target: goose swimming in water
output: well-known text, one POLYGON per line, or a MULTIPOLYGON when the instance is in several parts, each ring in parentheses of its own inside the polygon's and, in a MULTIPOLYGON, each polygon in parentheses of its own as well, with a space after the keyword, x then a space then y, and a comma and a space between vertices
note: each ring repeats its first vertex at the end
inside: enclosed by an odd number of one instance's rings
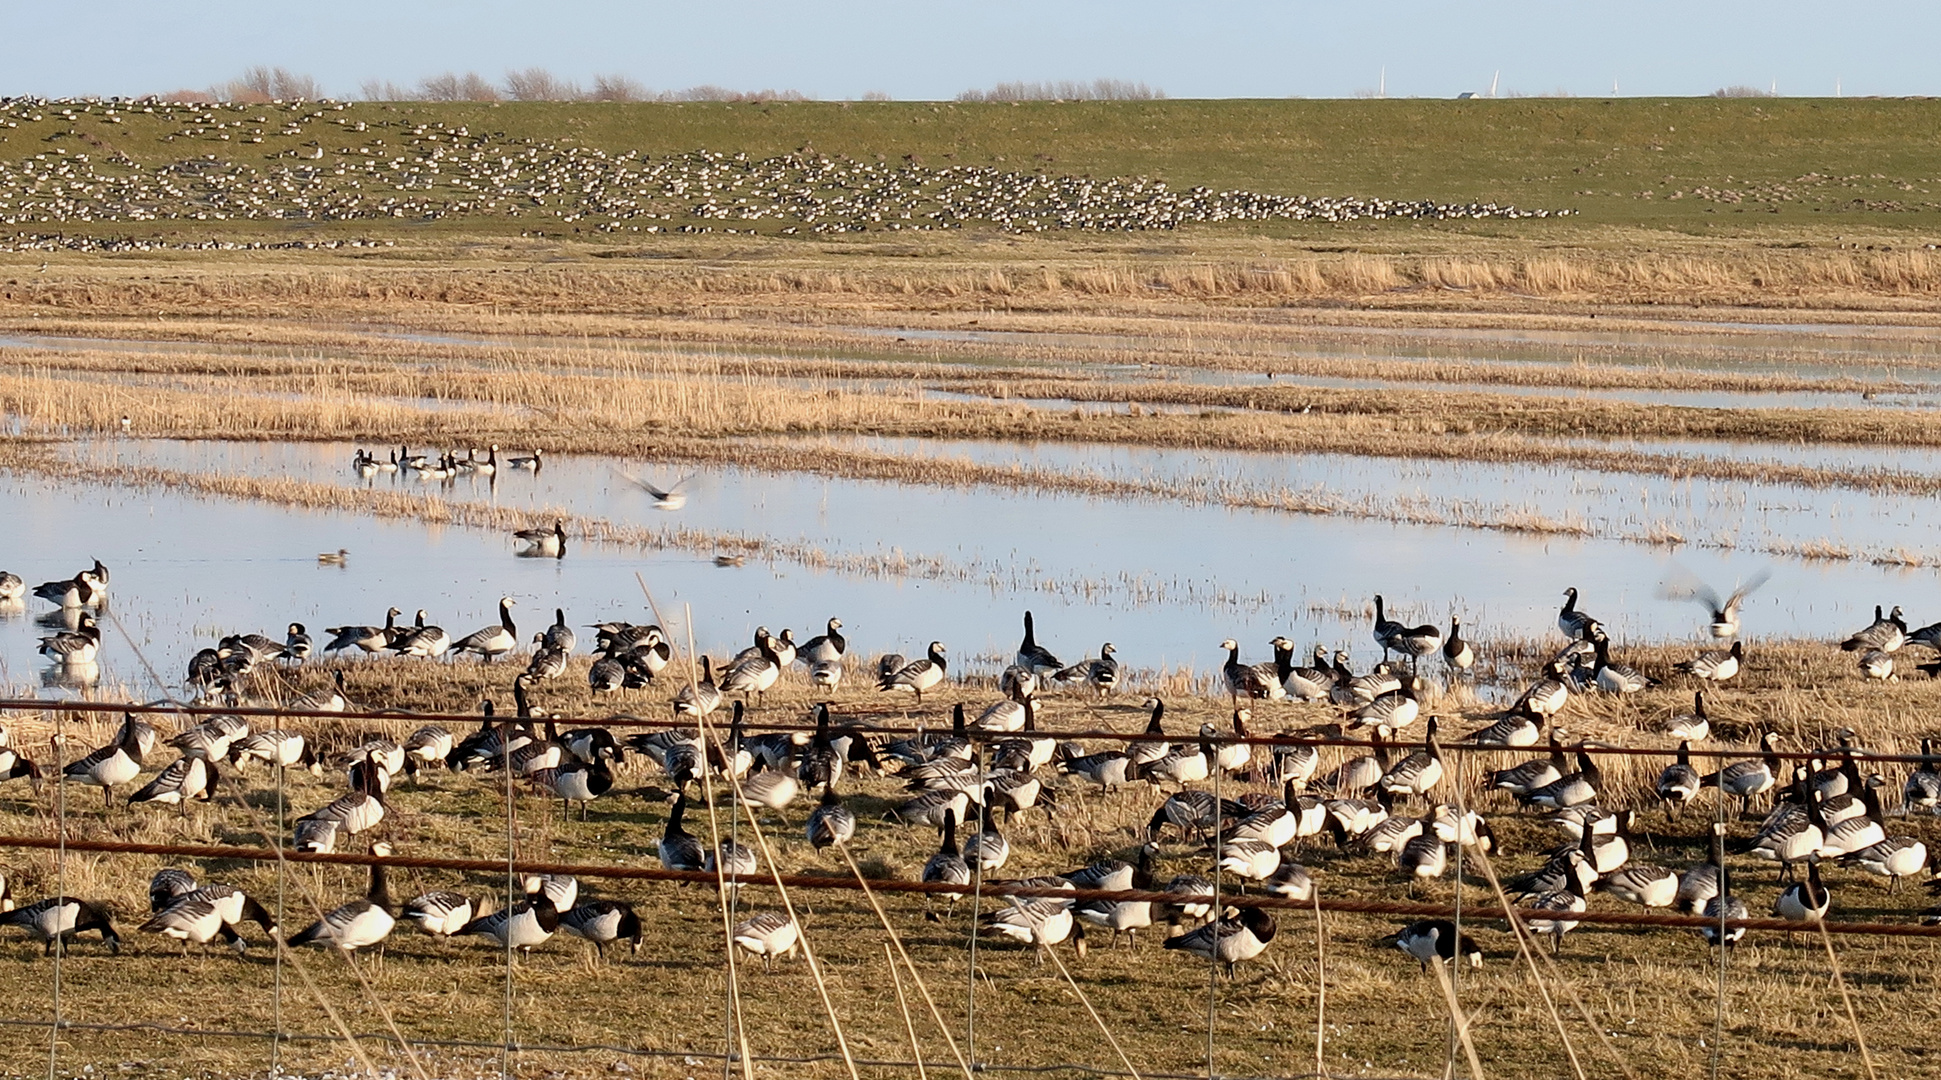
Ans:
POLYGON ((566 551, 566 537, 562 521, 556 520, 551 529, 529 529, 516 531, 513 536, 524 545, 515 553, 522 557, 542 557, 563 558, 566 551))
POLYGON ((77 620, 77 629, 42 637, 37 648, 39 653, 66 667, 83 667, 93 663, 98 659, 101 635, 97 622, 91 614, 82 611, 77 620))

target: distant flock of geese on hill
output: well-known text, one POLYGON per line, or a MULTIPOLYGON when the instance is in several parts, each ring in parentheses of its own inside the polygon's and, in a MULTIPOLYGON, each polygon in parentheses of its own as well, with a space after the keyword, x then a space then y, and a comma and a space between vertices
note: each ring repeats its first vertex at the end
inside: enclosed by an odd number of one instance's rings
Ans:
MULTIPOLYGON (((287 939, 354 952, 382 944, 401 918, 436 938, 478 936, 525 953, 561 930, 605 948, 623 940, 635 949, 654 932, 624 900, 584 898, 573 878, 532 876, 506 908, 444 888, 396 903, 384 863, 392 784, 436 770, 511 778, 588 816, 591 804, 616 796, 615 767, 644 757, 674 788, 657 851, 667 869, 750 875, 761 870, 755 849, 732 840, 710 849, 684 825, 701 779, 735 780, 739 797, 776 816, 810 798, 802 833, 815 849, 851 842, 865 823, 842 794, 844 779, 874 774, 906 785, 887 821, 937 830, 939 844, 920 872, 949 916, 975 886, 1004 903, 982 915, 976 931, 1043 951, 1066 943, 1082 956, 1088 926, 1135 945, 1140 931, 1163 926, 1164 944, 1234 970, 1270 947, 1278 923, 1269 910, 1217 900, 1249 889, 1299 901, 1313 898, 1316 878, 1296 858, 1307 845, 1330 844, 1347 860, 1385 859, 1409 888, 1448 876, 1459 848, 1496 851, 1496 831, 1480 812, 1444 802, 1443 718, 1423 714, 1421 664, 1436 658, 1457 679, 1479 658, 1457 619, 1448 629, 1398 623, 1377 595, 1372 634, 1385 659, 1363 674, 1319 647, 1304 666, 1287 638, 1273 639, 1273 660, 1247 664, 1231 639, 1221 674, 1232 701, 1231 733, 1209 722, 1181 738, 1166 730, 1166 704, 1149 698, 1143 739, 1084 745, 1038 729, 1039 709, 1056 682, 1102 698, 1121 688, 1114 646, 1068 666, 1040 641, 1031 612, 996 699, 975 712, 954 704, 950 730, 897 737, 836 716, 833 702, 813 707, 814 730, 749 734, 747 714, 797 664, 820 692, 836 691, 852 651, 838 618, 806 642, 758 628, 751 646, 717 667, 704 655, 668 700, 677 720, 731 712, 725 740, 705 744, 697 726, 618 736, 604 725, 560 729, 532 692, 563 674, 579 640, 562 611, 533 638, 529 664, 512 679, 513 713, 503 716, 488 701, 475 731, 425 725, 400 742, 374 736, 351 748, 317 746, 303 735, 220 714, 169 737, 130 713, 108 743, 60 766, 60 780, 102 788, 105 814, 162 745, 178 754, 126 799, 129 805, 209 802, 250 768, 340 770, 348 790, 295 819, 290 844, 301 852, 332 852, 353 840, 374 855, 368 890, 287 939), (1005 827, 1030 810, 1082 814, 1086 789, 1149 791, 1159 800, 1126 861, 1108 856, 1062 874, 1001 879, 1015 852, 1005 827), (1311 737, 1289 745, 1245 742, 1259 704, 1290 698, 1338 708, 1339 722, 1281 734, 1311 737), (1011 894, 1006 888, 1159 890, 1169 901, 1072 900, 1011 894), (1169 836, 1212 858, 1211 873, 1159 873, 1169 836), (1323 770, 1322 744, 1347 732, 1365 737, 1367 752, 1323 770), (1422 742, 1402 738, 1422 720, 1422 742)), ((1783 919, 1819 920, 1831 909, 1831 866, 1883 878, 1889 891, 1929 869, 1922 840, 1891 831, 1882 765, 1849 731, 1789 766, 1777 731, 1764 731, 1756 752, 1703 775, 1689 762, 1690 744, 1711 738, 1704 688, 1735 680, 1747 658, 1738 636, 1740 605, 1757 580, 1724 599, 1698 588, 1711 636, 1731 646, 1701 652, 1677 668, 1693 687, 1693 708, 1660 726, 1678 752, 1644 796, 1674 820, 1709 788, 1749 817, 1762 799, 1768 807, 1750 837, 1732 840, 1727 822, 1711 826, 1705 859, 1682 870, 1645 861, 1637 800, 1609 790, 1594 741, 1573 739, 1556 721, 1575 695, 1639 693, 1655 681, 1613 657, 1609 634, 1568 589, 1556 625, 1567 640, 1492 723, 1459 736, 1466 747, 1536 755, 1486 774, 1484 782, 1562 833, 1543 865, 1513 883, 1518 904, 1546 913, 1527 924, 1559 950, 1593 895, 1728 920, 1749 917, 1727 854, 1774 863, 1782 886, 1771 907, 1783 919)), ((230 636, 191 659, 186 682, 213 701, 245 704, 258 666, 303 663, 319 652, 504 658, 523 644, 507 597, 498 623, 455 640, 419 613, 415 623, 331 627, 320 651, 299 623, 279 641, 257 634, 230 636)), ((259 899, 170 867, 155 875, 145 931, 199 946, 219 940, 242 949, 245 926, 280 933, 259 899)), ((594 626, 593 691, 659 685, 677 658, 662 627, 611 621, 594 626)), ((70 579, 37 586, 32 595, 76 615, 76 627, 45 638, 42 651, 59 662, 92 658, 101 641, 92 614, 107 601, 110 571, 99 562, 70 579)), ((120 947, 108 904, 51 896, 0 915, 51 949, 85 931, 120 947)), ((1871 678, 1887 678, 1910 643, 1941 652, 1941 624, 1909 630, 1898 606, 1839 643, 1871 678)), ((1413 921, 1386 940, 1421 962, 1481 963, 1481 948, 1446 919, 1413 921)), ((923 657, 883 656, 872 666, 878 690, 922 697, 949 682, 947 647, 932 641, 923 657)), ((733 929, 734 944, 768 965, 795 952, 801 931, 785 914, 760 911, 733 929)), ((1941 811, 1941 759, 1923 739, 1921 761, 1901 785, 1902 813, 1941 811)), ((40 782, 44 773, 0 727, 0 778, 40 782)), ((315 714, 352 710, 339 667, 330 692, 287 704, 315 714)), ((1706 940, 1734 945, 1744 928, 1705 928, 1706 940)), ((3 574, 0 597, 23 598, 20 577, 3 574)), ((0 906, 12 906, 12 881, 0 880, 0 906)))

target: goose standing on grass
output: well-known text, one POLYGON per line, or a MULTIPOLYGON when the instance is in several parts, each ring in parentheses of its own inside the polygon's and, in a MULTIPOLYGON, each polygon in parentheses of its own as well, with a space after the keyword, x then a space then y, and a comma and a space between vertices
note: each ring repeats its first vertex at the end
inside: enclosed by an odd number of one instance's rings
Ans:
POLYGON ((720 875, 731 895, 737 895, 742 882, 736 879, 750 877, 760 871, 759 859, 754 849, 731 838, 723 838, 717 849, 706 851, 701 868, 704 873, 720 875))
POLYGON ((1230 981, 1236 976, 1238 963, 1257 958, 1272 941, 1277 931, 1276 923, 1271 914, 1259 908, 1247 906, 1235 915, 1221 918, 1197 929, 1168 939, 1163 944, 1164 948, 1184 951, 1224 966, 1230 981))
MULTIPOLYGON (((1540 893, 1524 901, 1522 907, 1556 913, 1556 916, 1532 917, 1527 920, 1528 929, 1535 935, 1551 935, 1553 943, 1553 954, 1560 954, 1563 936, 1578 926, 1579 922, 1561 916, 1584 912, 1587 906, 1582 876, 1575 873, 1565 874, 1564 888, 1540 893)), ((1571 858, 1581 863, 1582 855, 1572 851, 1571 858)))
POLYGON ((1353 795, 1376 785, 1388 770, 1390 752, 1386 740, 1394 733, 1384 725, 1377 725, 1369 734, 1370 754, 1345 760, 1322 785, 1339 795, 1353 795))
POLYGON ((387 610, 385 623, 381 626, 343 626, 326 628, 326 632, 333 636, 323 651, 328 653, 355 647, 368 654, 387 648, 395 641, 399 633, 395 620, 402 612, 394 606, 387 610))
POLYGON ((529 957, 532 948, 547 941, 559 927, 561 916, 551 896, 544 889, 528 893, 526 899, 509 908, 475 918, 452 936, 483 936, 495 941, 499 947, 518 950, 522 956, 529 957))
POLYGON ((965 840, 961 854, 966 865, 988 874, 1001 869, 1008 861, 1011 851, 1009 843, 999 830, 992 817, 990 802, 990 792, 987 788, 979 809, 981 826, 978 831, 965 840))
POLYGON ((428 613, 421 608, 417 613, 415 625, 401 633, 389 647, 400 655, 433 658, 442 657, 448 650, 451 644, 449 635, 442 627, 427 624, 428 613))
POLYGON ((591 762, 573 761, 533 771, 529 776, 537 784, 549 790, 562 800, 562 817, 566 816, 572 803, 577 802, 581 809, 580 821, 587 821, 590 802, 605 795, 612 789, 614 781, 612 772, 603 759, 591 762))
POLYGON ((1277 663, 1286 658, 1277 672, 1285 694, 1303 702, 1321 702, 1330 700, 1336 685, 1336 675, 1323 648, 1317 645, 1312 657, 1312 666, 1297 666, 1292 663, 1292 643, 1284 638, 1276 638, 1272 643, 1276 650, 1277 663))
POLYGON ((1372 633, 1376 642, 1383 647, 1385 653, 1396 652, 1409 657, 1413 671, 1422 656, 1435 652, 1443 643, 1440 628, 1433 625, 1410 627, 1385 616, 1383 596, 1376 594, 1375 599, 1375 619, 1372 633))
POLYGON ((209 802, 213 798, 219 778, 215 767, 209 760, 199 756, 184 756, 167 766, 146 785, 128 798, 128 805, 132 806, 138 803, 152 803, 182 807, 191 801, 209 802))
POLYGON ((1395 690, 1379 695, 1349 714, 1355 727, 1385 726, 1396 732, 1406 730, 1420 716, 1419 692, 1420 680, 1412 677, 1395 690))
POLYGON ((370 881, 366 896, 339 906, 289 940, 290 945, 318 944, 334 947, 347 954, 379 944, 391 933, 396 921, 391 911, 393 902, 389 892, 386 867, 382 860, 391 854, 387 844, 374 844, 369 853, 378 859, 370 864, 370 881))
POLYGON ((1036 641, 1033 614, 1027 610, 1024 614, 1024 634, 1015 658, 1016 664, 1037 675, 1050 676, 1066 668, 1055 655, 1036 641))
POLYGON ((1743 641, 1735 640, 1729 650, 1704 652, 1689 660, 1681 662, 1675 666, 1678 671, 1689 674, 1700 680, 1713 683, 1722 683, 1731 679, 1739 673, 1743 663, 1744 650, 1743 641))
POLYGON ((1713 822, 1711 829, 1711 837, 1706 860, 1691 867, 1680 879, 1675 901, 1676 905, 1694 915, 1700 914, 1709 900, 1718 895, 1721 871, 1724 858, 1723 850, 1726 827, 1723 822, 1713 822))
POLYGON ((1921 762, 1905 783, 1903 790, 1903 806, 1908 813, 1917 810, 1931 814, 1941 807, 1941 770, 1933 753, 1933 739, 1924 737, 1921 742, 1921 762))
POLYGON ((1773 907, 1774 916, 1788 920, 1820 922, 1830 909, 1830 894, 1821 881, 1818 858, 1810 858, 1808 862, 1808 872, 1805 880, 1793 883, 1780 892, 1773 907))
POLYGON ((853 836, 856 825, 855 815, 844 804, 835 791, 833 783, 825 786, 820 804, 810 815, 806 825, 806 833, 813 847, 819 850, 835 844, 844 844, 853 836))
POLYGON ((673 701, 674 714, 698 717, 706 716, 718 709, 723 700, 723 695, 715 683, 709 657, 704 655, 699 658, 701 681, 697 684, 682 687, 673 701))
POLYGON ((1705 709, 1703 691, 1694 692, 1694 704, 1692 713, 1676 713, 1661 726, 1663 734, 1682 742, 1701 742, 1710 736, 1709 718, 1705 709))
POLYGON ((11 926, 22 929, 34 940, 45 943, 44 955, 52 955, 57 948, 64 954, 77 934, 92 931, 99 932, 110 953, 119 955, 120 937, 112 923, 112 917, 106 905, 68 897, 51 897, 0 914, 0 927, 11 926))
POLYGON ((138 929, 142 932, 157 933, 182 941, 185 956, 191 943, 201 948, 219 935, 240 954, 246 950, 246 942, 235 931, 234 927, 246 920, 256 922, 274 942, 278 927, 270 913, 257 901, 239 890, 227 885, 213 884, 174 898, 138 929))
POLYGON ((923 692, 933 688, 942 683, 947 673, 947 661, 942 643, 934 641, 929 644, 927 657, 913 661, 894 672, 883 677, 879 684, 879 691, 914 692, 917 702, 921 706, 923 692))
MULTIPOLYGON (((943 812, 942 836, 939 850, 925 863, 920 879, 926 883, 956 886, 969 886, 972 881, 972 870, 959 852, 956 840, 957 814, 955 808, 946 808, 943 812)), ((955 903, 966 894, 959 892, 926 893, 925 904, 925 918, 931 921, 938 921, 931 905, 936 896, 943 896, 947 903, 946 915, 953 913, 955 903)))
POLYGON ((1239 645, 1234 639, 1227 639, 1221 643, 1221 648, 1228 651, 1228 658, 1222 669, 1226 685, 1230 695, 1236 702, 1242 697, 1275 700, 1285 696, 1285 689, 1277 679, 1267 676, 1259 666, 1243 664, 1239 658, 1239 645))
POLYGON ((1860 658, 1857 665, 1864 678, 1886 682, 1896 680, 1894 655, 1886 650, 1875 649, 1865 652, 1860 658))
POLYGON ((132 780, 140 773, 144 753, 140 732, 132 714, 126 714, 114 741, 65 766, 63 773, 67 779, 101 787, 104 792, 104 808, 112 806, 113 787, 132 780))
POLYGON ((840 619, 832 617, 827 622, 824 633, 811 638, 800 646, 797 652, 797 659, 812 666, 818 663, 829 662, 840 664, 845 657, 847 644, 846 639, 840 632, 843 625, 840 619))
POLYGON ((1052 947, 1069 940, 1077 957, 1082 959, 1085 951, 1084 928, 1075 918, 1069 901, 1043 897, 1013 897, 1007 907, 986 913, 978 930, 1033 946, 1036 961, 1042 965, 1045 956, 1052 947))
POLYGON ((1602 779, 1600 770, 1580 743, 1576 753, 1577 769, 1547 784, 1526 791, 1519 799, 1524 805, 1561 809, 1567 809, 1592 803, 1598 799, 1598 787, 1602 779))
POLYGON ((764 699, 766 691, 775 685, 785 664, 776 651, 774 639, 764 630, 758 630, 754 654, 738 658, 729 666, 720 683, 722 693, 741 693, 745 702, 749 694, 764 699))
POLYGON ((1874 622, 1842 642, 1839 648, 1849 652, 1880 652, 1890 654, 1897 651, 1907 640, 1907 628, 1900 606, 1895 606, 1889 614, 1883 616, 1881 607, 1876 605, 1874 622))
POLYGON ((1557 621, 1558 628, 1566 637, 1574 640, 1583 638, 1588 627, 1596 621, 1590 615, 1577 609, 1578 591, 1574 586, 1565 590, 1566 600, 1559 613, 1557 621))
POLYGON ((513 535, 523 546, 515 553, 522 557, 551 557, 557 559, 563 558, 566 551, 566 535, 563 528, 563 521, 557 520, 550 529, 536 528, 516 531, 513 535))
POLYGON ((683 817, 687 804, 687 797, 684 791, 676 797, 665 825, 663 836, 658 843, 658 856, 665 870, 700 871, 706 859, 703 844, 683 828, 683 817))
POLYGON ((1607 693, 1622 695, 1636 693, 1654 685, 1654 681, 1631 667, 1611 660, 1609 640, 1600 627, 1593 626, 1592 636, 1595 664, 1593 680, 1597 688, 1607 693))
POLYGON ((1743 900, 1730 894, 1729 871, 1721 866, 1719 873, 1719 893, 1706 901, 1700 914, 1713 921, 1700 929, 1708 944, 1734 946, 1745 936, 1746 927, 1725 925, 1721 933, 1721 925, 1731 921, 1745 920, 1750 917, 1750 909, 1743 900))
POLYGON ((1429 717, 1424 748, 1398 762, 1384 774, 1379 782, 1382 789, 1393 795, 1404 797, 1424 795, 1440 782, 1444 774, 1437 738, 1437 717, 1429 717))
POLYGON ((781 957, 792 957, 800 942, 799 929, 794 921, 784 913, 771 911, 756 914, 736 925, 730 936, 737 947, 762 959, 764 973, 772 972, 774 960, 781 957))
POLYGON ((455 655, 469 652, 476 653, 482 661, 489 662, 512 651, 518 645, 519 640, 511 609, 516 602, 510 597, 501 597, 499 604, 499 624, 479 630, 460 639, 451 645, 451 650, 455 655))
POLYGON ((1079 680, 1092 689, 1100 700, 1108 697, 1119 682, 1120 670, 1119 662, 1114 659, 1115 649, 1113 643, 1107 642, 1100 646, 1100 656, 1096 659, 1089 659, 1062 670, 1054 677, 1061 681, 1079 680))
POLYGON ((310 659, 313 649, 313 642, 303 623, 289 623, 286 629, 286 638, 283 648, 276 658, 300 664, 310 659))
POLYGON ((1694 798, 1703 787, 1700 775, 1691 765, 1689 759, 1689 741, 1680 741, 1675 762, 1662 771, 1655 788, 1658 798, 1666 804, 1669 816, 1675 819, 1682 808, 1694 798))
POLYGON ((1452 615, 1449 633, 1443 643, 1442 650, 1445 665, 1452 672, 1469 672, 1475 661, 1475 652, 1472 644, 1461 636, 1461 621, 1459 616, 1452 615))
POLYGON ((405 904, 402 911, 402 917, 418 926, 421 931, 443 943, 472 920, 476 909, 472 899, 456 892, 445 890, 433 890, 420 895, 405 904))
POLYGON ((1545 674, 1526 689, 1512 708, 1524 708, 1539 717, 1551 717, 1560 713, 1568 701, 1571 692, 1566 679, 1569 672, 1561 660, 1553 660, 1545 669, 1545 674))
POLYGON ((1875 844, 1850 853, 1841 860, 1844 865, 1855 866, 1874 875, 1888 878, 1888 892, 1897 892, 1900 880, 1921 872, 1928 864, 1928 850, 1922 841, 1912 836, 1898 836, 1887 838, 1875 844))
POLYGON ((1394 935, 1395 946, 1402 952, 1418 960, 1425 972, 1431 962, 1440 963, 1460 960, 1473 968, 1482 968, 1483 952, 1467 934, 1459 934, 1454 923, 1444 919, 1424 919, 1407 925, 1394 935))
POLYGON ((1722 795, 1740 799, 1742 803, 1742 816, 1749 816, 1751 799, 1774 788, 1781 765, 1776 750, 1780 737, 1776 731, 1767 731, 1760 737, 1761 756, 1758 760, 1735 762, 1701 778, 1701 786, 1718 788, 1722 795))
POLYGON ((597 958, 604 959, 605 946, 625 938, 629 943, 630 951, 637 955, 644 941, 644 927, 634 908, 626 902, 610 900, 588 900, 559 915, 559 928, 569 934, 591 942, 594 946, 597 958))

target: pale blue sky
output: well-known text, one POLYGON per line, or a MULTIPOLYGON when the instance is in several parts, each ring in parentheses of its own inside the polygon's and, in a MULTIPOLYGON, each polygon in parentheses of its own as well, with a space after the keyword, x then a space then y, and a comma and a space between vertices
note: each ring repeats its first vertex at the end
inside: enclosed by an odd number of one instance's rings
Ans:
POLYGON ((1931 52, 1941 37, 1941 4, 1895 0, 1709 2, 1705 0, 1296 2, 1112 0, 952 0, 743 0, 733 3, 602 0, 476 0, 329 0, 323 3, 267 3, 262 0, 84 0, 78 5, 0 0, 0 94, 125 95, 210 86, 253 64, 279 65, 316 77, 328 93, 349 97, 366 78, 408 83, 447 70, 474 70, 497 82, 507 69, 540 66, 585 82, 595 73, 622 73, 658 90, 710 84, 739 89, 791 89, 834 100, 883 90, 899 98, 943 98, 1002 81, 1113 78, 1145 81, 1177 97, 1345 96, 1374 88, 1385 66, 1389 95, 1447 96, 1486 88, 1499 70, 1502 91, 1609 94, 1615 79, 1625 95, 1690 95, 1745 83, 1799 95, 1864 94, 1941 94, 1941 68, 1931 52))

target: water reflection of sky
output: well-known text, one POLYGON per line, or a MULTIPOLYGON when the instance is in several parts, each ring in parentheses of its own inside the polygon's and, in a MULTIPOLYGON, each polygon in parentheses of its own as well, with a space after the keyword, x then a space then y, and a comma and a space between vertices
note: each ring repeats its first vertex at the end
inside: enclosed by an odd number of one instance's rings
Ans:
MULTIPOLYGON (((1441 620, 1458 610, 1475 633, 1549 634, 1561 590, 1574 584, 1619 637, 1688 637, 1698 610, 1656 598, 1656 586, 1679 565, 1723 586, 1771 562, 1776 576, 1749 604, 1746 624, 1757 634, 1827 637, 1866 621, 1875 602, 1903 603, 1914 616, 1941 610, 1941 576, 1853 562, 1805 563, 1686 548, 1675 556, 1641 545, 1186 505, 980 489, 933 489, 726 468, 697 476, 686 510, 667 515, 600 461, 560 459, 541 472, 456 484, 448 497, 539 509, 551 507, 649 526, 681 526, 814 543, 836 553, 934 556, 977 571, 970 579, 885 578, 813 571, 788 562, 719 569, 703 554, 576 546, 564 561, 514 559, 509 538, 488 532, 94 486, 59 491, 33 479, 0 481, 0 507, 20 526, 0 541, 0 565, 36 582, 71 574, 97 555, 114 567, 115 612, 166 679, 177 679, 190 653, 224 633, 380 621, 385 607, 424 608, 456 635, 490 624, 501 592, 517 598, 522 626, 536 630, 561 605, 575 623, 648 616, 632 574, 641 572, 665 610, 691 604, 698 647, 716 652, 741 646, 757 624, 810 630, 839 614, 858 650, 914 652, 938 637, 959 657, 1001 655, 1015 647, 1020 611, 1036 609, 1043 639, 1074 659, 1110 639, 1133 666, 1217 665, 1219 640, 1234 635, 1259 657, 1273 634, 1351 648, 1364 665, 1373 651, 1363 619, 1340 617, 1382 591, 1405 620, 1441 620), (317 552, 350 549, 348 568, 318 566, 317 552)), ((169 467, 355 481, 344 446, 106 442, 84 452, 169 467)), ((17 688, 38 681, 34 610, 0 624, 0 679, 17 688)), ((1190 478, 1195 467, 1237 473, 1290 467, 1213 454, 1202 464, 1127 451, 1104 465, 1190 478)), ((151 693, 128 647, 110 629, 104 674, 151 693)), ((1587 502, 1628 497, 1563 474, 1555 481, 1587 502)), ((1080 448, 1033 448, 1043 463, 1066 464, 1080 448)), ((678 473, 637 464, 628 467, 665 481, 678 473)))

